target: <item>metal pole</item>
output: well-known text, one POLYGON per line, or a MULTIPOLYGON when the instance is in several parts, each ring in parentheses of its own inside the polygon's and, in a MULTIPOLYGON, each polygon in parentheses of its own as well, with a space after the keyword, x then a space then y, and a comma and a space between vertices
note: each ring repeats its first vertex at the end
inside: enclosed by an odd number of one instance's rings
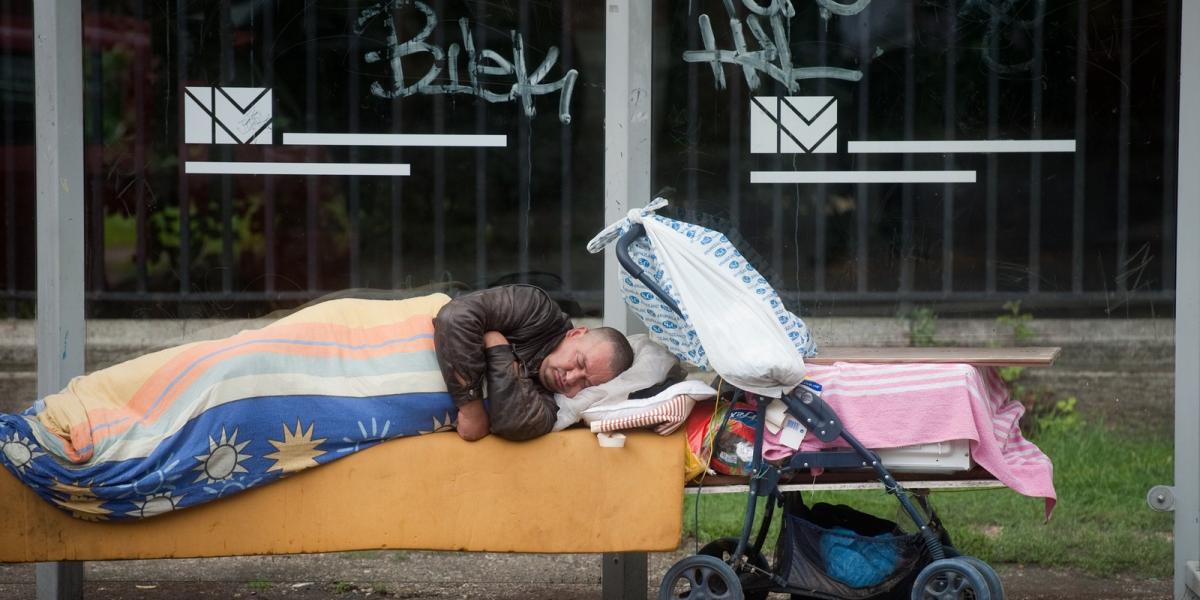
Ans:
MULTIPOLYGON (((7 274, 5 289, 9 299, 7 303, 7 316, 11 319, 17 318, 16 233, 16 205, 18 201, 16 191, 16 177, 8 176, 4 180, 5 216, 5 269, 7 274)), ((14 139, 14 108, 15 100, 10 96, 6 96, 3 101, 3 106, 0 111, 3 117, 3 130, 0 136, 7 147, 3 154, 3 173, 15 173, 15 153, 11 147, 14 139)), ((13 56, 6 52, 0 62, 0 80, 11 81, 13 76, 13 56)), ((7 29, 11 28, 13 19, 10 3, 6 1, 0 9, 0 27, 7 29)))
MULTIPOLYGON (((1129 236, 1131 113, 1132 91, 1130 85, 1122 85, 1120 89, 1118 138, 1117 147, 1118 160, 1117 175, 1117 251, 1114 282, 1118 293, 1123 295, 1128 289, 1128 275, 1129 270, 1128 252, 1129 236)), ((1122 80, 1126 82, 1132 81, 1132 67, 1133 5, 1132 0, 1124 0, 1122 4, 1122 13, 1120 47, 1120 69, 1122 80)))
MULTIPOLYGON (((650 201, 651 127, 651 89, 652 3, 638 0, 610 0, 606 3, 605 72, 605 168, 604 172, 605 224, 610 223, 624 216, 630 208, 643 206, 650 201)), ((647 587, 647 559, 645 553, 606 554, 602 556, 602 597, 645 600, 647 587)), ((604 325, 628 332, 630 320, 617 284, 618 264, 612 247, 605 251, 604 306, 604 325)))
POLYGON ((1083 293, 1084 273, 1084 242, 1085 198, 1087 190, 1087 91, 1087 76, 1090 65, 1088 61, 1088 1, 1084 0, 1079 3, 1077 21, 1075 84, 1075 135, 1077 149, 1074 155, 1075 160, 1073 185, 1072 240, 1072 291, 1078 294, 1083 293))
MULTIPOLYGON (((987 159, 985 218, 985 290, 993 293, 997 291, 997 249, 999 164, 997 153, 987 153, 987 159)), ((988 139, 999 139, 999 106, 1000 100, 999 55, 999 35, 997 31, 1000 26, 998 10, 991 10, 987 51, 996 64, 988 65, 988 92, 987 109, 988 139)))
MULTIPOLYGON (((1029 275, 1028 290, 1035 293, 1040 290, 1041 265, 1042 165, 1042 154, 1035 153, 1031 156, 1029 181, 1030 191, 1029 249, 1028 265, 1029 275)), ((1043 68, 1045 5, 1044 0, 1039 0, 1035 5, 1034 45, 1031 84, 1031 137, 1035 139, 1043 138, 1043 68)))
MULTIPOLYGON (((955 139, 957 132, 956 92, 957 88, 957 48, 960 37, 958 31, 956 0, 949 0, 947 11, 948 21, 946 36, 948 42, 946 50, 944 100, 944 134, 947 140, 955 139)), ((946 183, 943 188, 943 208, 942 233, 943 237, 942 258, 942 293, 949 295, 953 290, 954 260, 954 231, 955 191, 954 184, 946 183)), ((946 154, 943 160, 944 168, 949 171, 954 168, 955 158, 953 154, 946 154)))
MULTIPOLYGON (((1200 313, 1194 309, 1200 301, 1200 260, 1178 260, 1176 266, 1175 431, 1174 598, 1200 597, 1200 577, 1196 561, 1200 561, 1200 473, 1195 466, 1200 463, 1200 443, 1195 435, 1200 428, 1200 313)), ((1177 257, 1200 256, 1200 239, 1189 230, 1200 223, 1200 172, 1195 167, 1200 161, 1200 119, 1180 119, 1178 165, 1177 257)), ((1200 110, 1200 2, 1184 2, 1182 8, 1182 26, 1180 38, 1180 115, 1200 110)))
POLYGON ((1167 29, 1164 54, 1166 87, 1163 97, 1164 108, 1163 131, 1164 129, 1162 154, 1165 158, 1163 170, 1163 191, 1161 256, 1163 256, 1163 290, 1175 290, 1175 272, 1177 255, 1175 254, 1176 204, 1177 187, 1172 184, 1178 181, 1175 161, 1169 160, 1173 153, 1177 153, 1179 128, 1178 108, 1179 94, 1172 93, 1171 84, 1179 72, 1179 56, 1177 52, 1180 47, 1180 7, 1178 2, 1170 1, 1167 5, 1166 25, 1167 29))
MULTIPOLYGON (((608 3, 606 29, 605 118, 605 224, 622 218, 630 208, 644 206, 650 201, 651 61, 651 3, 634 0, 613 0, 608 3)), ((604 308, 604 324, 624 331, 628 330, 628 315, 617 284, 618 263, 611 247, 605 255, 604 308)))
MULTIPOLYGON (((915 209, 914 204, 914 185, 908 184, 901 187, 902 207, 901 230, 900 269, 898 286, 902 293, 912 291, 914 284, 914 273, 916 269, 914 238, 915 209)), ((915 106, 916 102, 915 69, 915 6, 910 4, 906 8, 904 15, 905 39, 905 53, 904 117, 904 140, 915 140, 915 106)), ((914 156, 910 153, 903 156, 903 169, 910 171, 914 169, 914 156)))
MULTIPOLYGON (((575 250, 572 232, 572 224, 575 212, 572 206, 573 184, 573 127, 560 127, 560 236, 560 274, 562 278, 564 291, 569 293, 573 290, 572 271, 572 254, 575 250)), ((561 29, 562 67, 564 72, 574 67, 573 36, 573 24, 570 1, 561 4, 561 29)))
MULTIPOLYGON (((72 377, 82 374, 84 369, 84 223, 82 21, 80 0, 47 0, 34 3, 36 131, 37 263, 37 299, 38 397, 61 390, 72 377)), ((62 600, 82 597, 83 570, 81 561, 38 563, 36 588, 38 600, 62 600)))
MULTIPOLYGON (((856 248, 855 268, 856 274, 856 290, 861 294, 868 292, 869 269, 869 233, 871 202, 871 187, 865 184, 855 185, 856 248)), ((870 95, 870 64, 874 48, 871 44, 871 24, 869 19, 864 19, 859 34, 859 60, 865 75, 859 83, 856 101, 857 107, 857 135, 861 139, 869 139, 870 95)), ((870 170, 868 154, 855 157, 856 170, 870 170)))

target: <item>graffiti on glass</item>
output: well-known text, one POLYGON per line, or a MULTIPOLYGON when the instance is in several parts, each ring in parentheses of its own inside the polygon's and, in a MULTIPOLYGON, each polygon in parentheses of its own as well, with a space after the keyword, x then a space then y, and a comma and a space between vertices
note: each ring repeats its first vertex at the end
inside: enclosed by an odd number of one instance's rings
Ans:
MULTIPOLYGON (((724 89, 726 85, 723 63, 740 66, 748 87, 753 91, 760 86, 760 73, 783 84, 792 93, 798 92, 801 80, 822 78, 858 81, 862 79, 862 71, 828 66, 796 66, 791 55, 790 27, 788 21, 795 16, 795 9, 790 0, 771 0, 764 5, 755 0, 741 0, 748 12, 743 23, 732 0, 722 0, 728 15, 732 49, 718 49, 710 18, 707 14, 699 14, 698 21, 704 50, 686 50, 683 55, 684 62, 707 63, 711 66, 717 89, 724 89), (757 50, 748 49, 746 31, 747 27, 758 46, 757 50), (764 19, 770 32, 763 25, 764 19)), ((828 20, 832 14, 848 16, 860 13, 869 6, 871 0, 857 0, 851 3, 842 3, 835 0, 815 0, 820 8, 821 18, 828 20)))
POLYGON ((374 81, 370 88, 372 94, 383 98, 394 99, 419 94, 465 94, 475 96, 492 103, 520 101, 526 117, 536 116, 534 97, 559 92, 559 120, 563 123, 570 123, 569 104, 578 72, 574 69, 567 70, 557 81, 543 82, 558 61, 559 49, 551 46, 539 66, 530 73, 526 61, 524 39, 520 32, 510 30, 511 60, 491 49, 477 50, 471 31, 470 19, 458 19, 462 45, 452 42, 446 50, 428 40, 439 20, 430 5, 418 0, 384 0, 364 9, 356 20, 355 33, 362 35, 372 21, 380 20, 386 36, 385 50, 367 52, 364 59, 368 63, 387 62, 391 72, 391 82, 374 81), (424 17, 424 26, 413 38, 400 42, 394 12, 407 7, 413 8, 424 17), (433 61, 422 77, 414 83, 406 84, 404 58, 419 54, 428 54, 433 61), (486 88, 481 78, 498 77, 511 78, 512 84, 500 91, 486 88), (464 53, 467 81, 460 79, 460 57, 464 53))

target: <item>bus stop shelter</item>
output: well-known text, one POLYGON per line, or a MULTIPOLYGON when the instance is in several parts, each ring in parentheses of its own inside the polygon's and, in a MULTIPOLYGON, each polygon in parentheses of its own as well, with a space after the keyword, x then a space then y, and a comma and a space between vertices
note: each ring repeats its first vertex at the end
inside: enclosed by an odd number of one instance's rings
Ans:
MULTIPOLYGON (((59 389, 84 369, 84 130, 82 6, 78 0, 53 0, 34 2, 36 120, 38 392, 43 395, 59 389)), ((1200 331, 1200 260, 1200 239, 1192 230, 1200 220, 1200 119, 1181 118, 1178 130, 1178 209, 1176 242, 1175 341, 1175 480, 1151 493, 1151 503, 1175 511, 1174 597, 1200 597, 1200 439, 1200 331)), ((604 120, 604 218, 611 223, 654 193, 651 183, 652 145, 647 131, 652 102, 652 19, 650 3, 627 0, 606 1, 604 120)), ((1200 4, 1184 1, 1181 6, 1179 115, 1200 113, 1200 4)), ((38 564, 38 598, 75 598, 81 595, 82 567, 76 563, 38 564)), ((625 330, 630 324, 615 285, 616 262, 610 251, 605 262, 604 321, 625 330)))

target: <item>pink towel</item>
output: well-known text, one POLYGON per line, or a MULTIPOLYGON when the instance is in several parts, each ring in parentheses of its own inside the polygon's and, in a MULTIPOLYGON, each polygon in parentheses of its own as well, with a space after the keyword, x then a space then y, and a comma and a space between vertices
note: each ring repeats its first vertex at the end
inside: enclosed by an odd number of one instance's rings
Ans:
MULTIPOLYGON (((917 364, 885 365, 850 363, 836 363, 830 366, 807 365, 808 377, 823 386, 822 397, 841 417, 848 431, 869 448, 880 449, 961 439, 969 439, 972 458, 1005 485, 1021 494, 1045 499, 1047 520, 1056 502, 1051 461, 1038 447, 1023 437, 1018 424, 1025 407, 1010 399, 1004 383, 993 369, 980 369, 964 364, 917 364)), ((778 434, 767 433, 764 454, 772 460, 789 456, 793 451, 779 443, 778 434)), ((845 446, 844 441, 826 445, 810 433, 801 445, 801 450, 808 451, 833 446, 845 446)))

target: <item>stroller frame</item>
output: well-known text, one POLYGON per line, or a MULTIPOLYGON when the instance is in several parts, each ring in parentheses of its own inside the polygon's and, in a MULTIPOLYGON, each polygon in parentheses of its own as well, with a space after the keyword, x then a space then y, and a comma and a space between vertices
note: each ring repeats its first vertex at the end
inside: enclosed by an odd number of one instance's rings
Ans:
MULTIPOLYGON (((865 446, 845 428, 836 412, 814 391, 801 385, 781 395, 787 412, 801 421, 810 432, 823 442, 831 442, 840 438, 850 446, 851 450, 797 452, 782 469, 763 460, 763 447, 768 403, 756 395, 739 389, 735 391, 733 401, 741 394, 753 400, 757 415, 753 452, 748 485, 749 489, 743 526, 735 547, 723 561, 730 569, 724 576, 733 575, 737 593, 732 597, 740 597, 742 587, 735 576, 739 569, 767 574, 772 584, 769 592, 806 594, 812 591, 790 587, 780 574, 751 564, 750 549, 760 556, 774 510, 774 503, 770 500, 753 545, 750 541, 756 517, 757 502, 760 497, 781 498, 778 488, 781 477, 813 468, 834 469, 852 469, 871 468, 887 493, 894 495, 917 527, 931 561, 918 578, 916 583, 922 586, 922 580, 930 581, 929 596, 917 595, 922 592, 914 586, 913 598, 969 597, 978 600, 1003 599, 1003 591, 995 572, 979 559, 946 559, 948 554, 957 557, 959 552, 943 544, 938 528, 930 525, 934 518, 923 496, 919 497, 922 507, 931 517, 924 515, 911 501, 906 491, 883 464, 878 454, 865 446)), ((617 261, 631 276, 635 277, 682 319, 683 315, 678 305, 629 254, 629 246, 646 233, 641 223, 633 223, 616 244, 617 261)), ((702 593, 687 598, 730 597, 712 591, 701 581, 702 593)), ((667 581, 664 577, 662 597, 666 597, 667 581)), ((677 567, 689 560, 701 557, 693 556, 678 562, 677 567)))

